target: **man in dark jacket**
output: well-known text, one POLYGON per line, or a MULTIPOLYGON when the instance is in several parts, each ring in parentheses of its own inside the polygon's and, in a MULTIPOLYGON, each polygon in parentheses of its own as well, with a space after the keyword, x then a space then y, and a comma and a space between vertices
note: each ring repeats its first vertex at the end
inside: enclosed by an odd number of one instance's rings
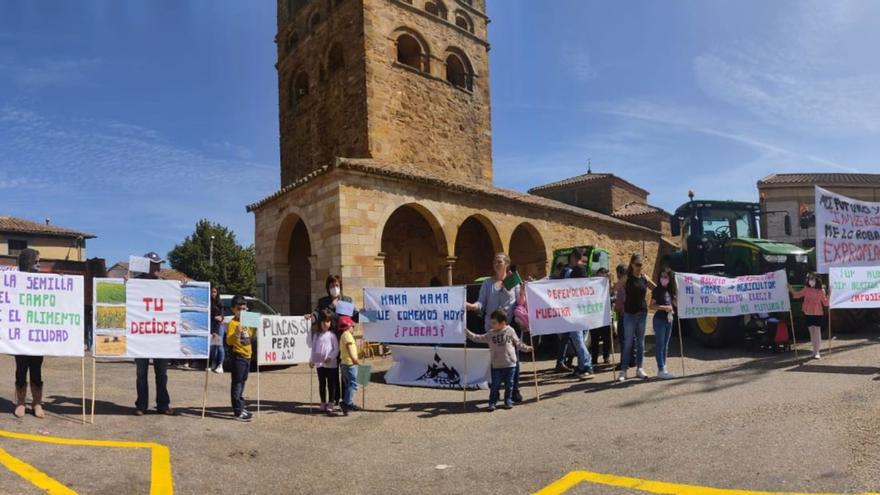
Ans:
MULTIPOLYGON (((156 402, 158 412, 168 415, 175 415, 174 411, 170 406, 170 398, 167 388, 167 375, 168 359, 153 359, 156 388, 156 402)), ((137 395, 135 415, 142 416, 146 413, 149 403, 149 387, 148 378, 149 358, 135 358, 137 373, 137 395)), ((139 275, 137 279, 149 279, 158 280, 164 278, 160 275, 161 265, 164 261, 161 256, 154 252, 143 255, 150 260, 150 269, 149 273, 139 275)))

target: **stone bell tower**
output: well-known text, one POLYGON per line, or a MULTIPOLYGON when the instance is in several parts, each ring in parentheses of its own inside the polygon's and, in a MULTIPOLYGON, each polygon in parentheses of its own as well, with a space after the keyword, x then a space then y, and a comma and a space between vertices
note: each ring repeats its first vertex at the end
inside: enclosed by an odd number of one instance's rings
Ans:
POLYGON ((341 158, 370 159, 385 168, 402 168, 470 183, 490 185, 492 180, 491 135, 487 27, 489 20, 485 13, 485 0, 278 0, 278 73, 282 187, 292 183, 341 158))

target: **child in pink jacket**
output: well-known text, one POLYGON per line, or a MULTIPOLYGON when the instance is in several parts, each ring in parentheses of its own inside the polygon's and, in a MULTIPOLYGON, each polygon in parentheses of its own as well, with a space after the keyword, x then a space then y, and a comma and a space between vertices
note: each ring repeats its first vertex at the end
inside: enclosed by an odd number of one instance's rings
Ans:
POLYGON ((803 313, 805 316, 805 322, 809 331, 815 359, 820 359, 821 337, 821 332, 824 314, 824 307, 828 307, 829 304, 822 280, 815 273, 811 272, 806 275, 805 287, 799 291, 795 291, 789 288, 791 295, 794 299, 803 299, 803 313))

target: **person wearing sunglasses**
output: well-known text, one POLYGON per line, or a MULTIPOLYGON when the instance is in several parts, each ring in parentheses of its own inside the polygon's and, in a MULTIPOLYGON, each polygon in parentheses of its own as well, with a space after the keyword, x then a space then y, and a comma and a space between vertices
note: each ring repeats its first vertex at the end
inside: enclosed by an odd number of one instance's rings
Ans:
POLYGON ((643 368, 645 336, 648 306, 646 297, 648 289, 653 290, 657 285, 642 272, 643 263, 642 256, 638 254, 632 254, 626 275, 618 283, 618 287, 624 290, 625 296, 623 320, 624 332, 624 343, 621 356, 621 366, 618 381, 626 381, 628 368, 633 364, 637 367, 636 376, 643 379, 649 378, 643 368), (633 351, 635 345, 635 363, 631 363, 631 355, 633 351))

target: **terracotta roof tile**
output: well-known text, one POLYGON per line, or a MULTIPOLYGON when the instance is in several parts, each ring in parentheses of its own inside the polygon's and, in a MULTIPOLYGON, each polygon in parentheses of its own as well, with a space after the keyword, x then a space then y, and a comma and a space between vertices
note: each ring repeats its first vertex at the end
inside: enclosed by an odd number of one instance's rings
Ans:
POLYGON ((661 208, 635 201, 633 201, 622 206, 612 213, 613 216, 618 217, 627 217, 661 213, 660 214, 668 215, 670 214, 661 208))
POLYGON ((856 185, 875 185, 880 186, 880 174, 835 173, 793 173, 789 174, 774 174, 758 181, 758 186, 767 185, 808 185, 812 184, 823 185, 851 184, 856 185))
POLYGON ((531 188, 528 192, 532 194, 536 194, 547 191, 564 188, 599 180, 603 180, 615 182, 619 185, 648 196, 649 192, 623 179, 612 174, 604 173, 587 173, 547 184, 542 185, 531 188))
POLYGON ((77 237, 81 236, 87 239, 96 238, 94 234, 74 230, 44 223, 34 222, 28 220, 10 216, 0 216, 0 232, 10 232, 30 234, 36 234, 52 236, 71 237, 77 237))
MULTIPOLYGON (((189 277, 183 273, 171 268, 160 269, 160 275, 163 279, 180 281, 189 280, 189 277)), ((115 277, 122 276, 122 272, 128 272, 128 262, 119 262, 108 270, 108 276, 115 277)))
POLYGON ((334 165, 324 166, 256 203, 247 206, 247 211, 252 212, 279 198, 288 192, 304 185, 317 177, 337 168, 404 180, 410 182, 422 183, 445 189, 471 194, 477 194, 518 203, 590 218, 600 221, 656 233, 656 231, 612 216, 574 206, 544 197, 481 184, 459 181, 431 174, 414 165, 384 165, 368 159, 337 159, 334 165))

